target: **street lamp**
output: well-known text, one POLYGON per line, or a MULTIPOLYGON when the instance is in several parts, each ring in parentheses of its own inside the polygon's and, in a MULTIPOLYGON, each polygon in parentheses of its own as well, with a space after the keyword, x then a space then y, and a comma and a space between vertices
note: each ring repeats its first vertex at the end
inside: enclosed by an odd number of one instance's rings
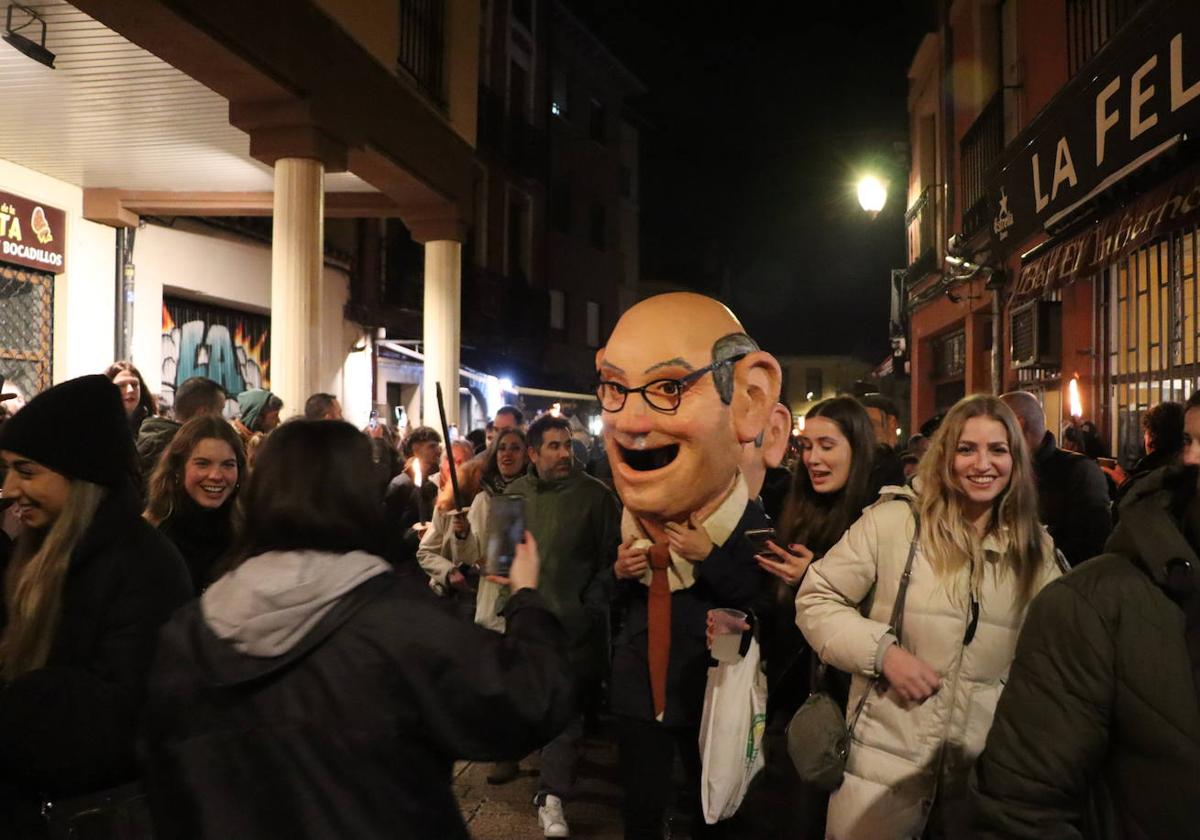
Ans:
POLYGON ((858 180, 856 190, 859 203, 863 210, 873 218, 883 209, 887 198, 887 186, 881 179, 874 175, 863 175, 858 180))

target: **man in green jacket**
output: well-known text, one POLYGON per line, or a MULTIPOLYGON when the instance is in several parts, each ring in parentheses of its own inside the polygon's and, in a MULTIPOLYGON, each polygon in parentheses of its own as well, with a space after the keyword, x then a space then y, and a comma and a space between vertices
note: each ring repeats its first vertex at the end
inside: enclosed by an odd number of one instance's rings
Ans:
MULTIPOLYGON (((547 608, 559 618, 567 632, 577 693, 597 684, 607 665, 609 575, 620 541, 620 520, 617 499, 604 484, 584 473, 572 453, 570 427, 566 419, 545 414, 529 427, 528 440, 531 470, 508 486, 505 493, 524 497, 526 526, 537 542, 541 559, 538 592, 547 608)), ((539 822, 546 837, 566 837, 569 832, 562 805, 573 789, 583 725, 577 713, 565 731, 542 749, 540 787, 535 801, 539 808, 539 822)))
MULTIPOLYGON (((1200 836, 1200 596, 1200 502, 1196 466, 1180 465, 1147 474, 1123 502, 1118 525, 1101 556, 1089 560, 1046 587, 1029 608, 1008 683, 1000 699, 985 751, 978 760, 972 780, 977 838, 1179 838, 1200 836)), ((1200 436, 1200 401, 1187 415, 1200 436)))

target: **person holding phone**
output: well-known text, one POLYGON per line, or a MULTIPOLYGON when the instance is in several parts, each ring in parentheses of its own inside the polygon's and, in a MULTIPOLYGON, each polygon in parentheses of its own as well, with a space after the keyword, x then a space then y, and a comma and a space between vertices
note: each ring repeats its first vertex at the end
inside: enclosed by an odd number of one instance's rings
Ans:
MULTIPOLYGON (((759 787, 751 791, 738 816, 747 837, 776 837, 782 825, 795 837, 820 837, 824 819, 825 794, 800 782, 786 750, 786 726, 811 689, 812 653, 795 623, 795 594, 810 564, 828 551, 878 495, 880 481, 875 472, 876 441, 871 418, 854 397, 842 396, 819 402, 806 414, 799 455, 777 527, 746 532, 746 537, 756 544, 758 565, 772 577, 758 610, 761 624, 760 638, 768 684, 768 717, 764 740, 765 769, 759 787)), ((844 696, 846 689, 844 681, 834 691, 844 696)))
POLYGON ((367 481, 372 455, 368 438, 345 422, 296 420, 269 436, 245 491, 246 525, 234 555, 238 565, 172 618, 162 632, 148 689, 143 756, 157 836, 175 838, 323 838, 410 837, 469 840, 451 785, 454 760, 492 761, 521 755, 552 738, 567 722, 571 690, 564 628, 540 597, 538 545, 529 534, 518 547, 509 578, 514 593, 506 606, 507 633, 494 634, 449 615, 405 585, 381 556, 383 525, 379 503, 367 481))

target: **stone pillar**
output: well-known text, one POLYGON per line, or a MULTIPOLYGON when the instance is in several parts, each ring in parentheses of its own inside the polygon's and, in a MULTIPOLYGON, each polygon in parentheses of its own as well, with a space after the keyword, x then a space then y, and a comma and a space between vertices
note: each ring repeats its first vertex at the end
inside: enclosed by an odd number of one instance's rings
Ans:
POLYGON ((274 163, 274 182, 270 353, 270 390, 284 401, 284 417, 300 412, 307 397, 319 389, 317 380, 322 349, 320 309, 323 264, 324 166, 322 161, 288 156, 274 163))
POLYGON ((423 337, 424 364, 422 386, 423 403, 422 424, 441 429, 436 399, 436 382, 442 385, 448 424, 459 425, 459 382, 461 323, 461 242, 445 239, 425 241, 424 271, 425 275, 423 337))

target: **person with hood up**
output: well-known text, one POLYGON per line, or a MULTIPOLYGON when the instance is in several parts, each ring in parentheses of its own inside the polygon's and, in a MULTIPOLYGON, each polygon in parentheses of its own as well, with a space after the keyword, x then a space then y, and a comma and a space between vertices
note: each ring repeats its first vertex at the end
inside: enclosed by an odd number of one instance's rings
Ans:
POLYGON ((195 418, 186 423, 172 441, 149 480, 149 496, 144 517, 170 539, 185 558, 196 593, 202 592, 212 581, 221 561, 229 551, 233 540, 235 507, 240 481, 245 472, 245 459, 240 437, 223 418, 209 415, 195 418))
POLYGON ((372 456, 368 439, 343 421, 294 421, 267 438, 244 491, 245 521, 234 568, 174 617, 163 631, 148 690, 144 758, 157 831, 168 838, 428 838, 468 840, 468 834, 450 785, 454 759, 499 760, 523 754, 553 737, 565 724, 570 689, 564 629, 539 597, 537 545, 527 536, 512 567, 513 595, 506 608, 507 632, 503 636, 456 619, 409 590, 379 555, 383 522, 368 476, 372 456))
POLYGON ((972 778, 974 814, 971 837, 1052 840, 1090 838, 1179 838, 1196 836, 1200 813, 1200 569, 1200 445, 1200 396, 1193 394, 1186 404, 1183 461, 1142 476, 1122 502, 1120 519, 1103 552, 1046 588, 1032 604, 1020 637, 1008 684, 997 708, 995 722, 972 778))
POLYGON ((243 441, 246 454, 247 466, 253 468, 256 452, 264 437, 280 425, 280 413, 284 405, 281 399, 268 390, 257 388, 244 391, 237 396, 240 415, 232 424, 243 441))
POLYGON ((0 454, 7 468, 2 496, 11 501, 23 527, 10 557, 0 559, 4 596, 0 620, 0 833, 6 838, 112 836, 104 826, 145 824, 148 818, 138 784, 134 744, 139 713, 158 628, 192 594, 187 571, 175 547, 140 517, 134 448, 120 394, 104 375, 93 375, 63 382, 39 395, 0 428, 0 454))
POLYGON ((919 468, 916 493, 901 487, 884 487, 884 500, 867 509, 823 558, 809 566, 796 599, 796 622, 819 659, 853 676, 846 712, 851 738, 843 781, 830 798, 825 836, 831 840, 898 840, 917 837, 954 839, 972 837, 967 826, 967 775, 983 748, 997 700, 1003 690, 1029 600, 1061 573, 1053 543, 1039 523, 1032 463, 1016 416, 1001 400, 987 394, 961 399, 947 414, 919 468), (901 607, 893 628, 890 621, 896 603, 901 607))

